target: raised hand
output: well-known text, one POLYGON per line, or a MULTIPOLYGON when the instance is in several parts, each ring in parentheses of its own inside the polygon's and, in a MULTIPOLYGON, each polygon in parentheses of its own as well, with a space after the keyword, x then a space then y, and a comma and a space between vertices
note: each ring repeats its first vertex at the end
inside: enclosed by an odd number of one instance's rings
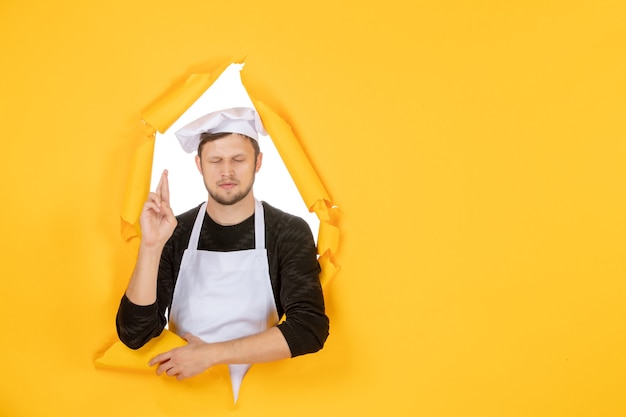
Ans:
POLYGON ((155 192, 150 192, 147 200, 144 204, 142 212, 140 216, 140 223, 142 235, 142 244, 146 247, 163 247, 172 234, 177 224, 177 221, 170 206, 170 199, 168 179, 168 172, 164 169, 155 192))

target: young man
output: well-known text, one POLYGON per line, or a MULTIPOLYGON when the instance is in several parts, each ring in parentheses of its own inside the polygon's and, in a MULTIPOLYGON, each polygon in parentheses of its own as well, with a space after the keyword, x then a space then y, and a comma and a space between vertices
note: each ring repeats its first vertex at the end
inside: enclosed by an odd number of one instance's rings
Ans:
POLYGON ((256 173, 261 169, 262 157, 258 145, 258 135, 265 132, 256 112, 253 108, 234 108, 206 115, 175 133, 187 153, 197 149, 196 163, 208 192, 207 202, 177 217, 170 208, 167 172, 163 173, 156 191, 149 194, 140 218, 142 236, 136 266, 120 304, 116 320, 119 338, 134 350, 161 333, 167 322, 165 310, 169 310, 169 328, 189 341, 187 345, 158 355, 149 364, 157 366, 157 372, 183 379, 193 376, 217 364, 229 364, 235 399, 240 383, 251 364, 278 360, 314 352, 322 348, 328 334, 328 319, 325 313, 314 240, 306 221, 255 200, 252 189, 256 173), (286 319, 278 325, 278 319, 284 314, 286 319))

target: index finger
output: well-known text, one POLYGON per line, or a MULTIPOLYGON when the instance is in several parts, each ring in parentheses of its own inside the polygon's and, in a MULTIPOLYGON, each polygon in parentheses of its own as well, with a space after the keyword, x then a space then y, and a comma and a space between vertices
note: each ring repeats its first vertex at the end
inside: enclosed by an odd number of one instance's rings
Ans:
POLYGON ((169 190, 168 175, 168 171, 164 169, 159 185, 161 188, 161 198, 168 206, 169 204, 170 194, 169 190))
POLYGON ((151 359, 148 364, 149 366, 153 366, 167 361, 170 359, 169 356, 169 351, 160 354, 151 359))

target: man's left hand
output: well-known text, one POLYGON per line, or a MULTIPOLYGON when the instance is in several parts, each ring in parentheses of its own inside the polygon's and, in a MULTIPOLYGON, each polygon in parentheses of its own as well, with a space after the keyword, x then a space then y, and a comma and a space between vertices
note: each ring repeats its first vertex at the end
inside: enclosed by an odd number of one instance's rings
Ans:
POLYGON ((183 337, 189 344, 160 354, 150 360, 149 366, 153 366, 158 364, 157 375, 160 375, 165 372, 169 376, 175 376, 179 380, 189 378, 201 373, 209 368, 213 365, 210 361, 208 351, 209 344, 194 335, 187 333, 183 337))

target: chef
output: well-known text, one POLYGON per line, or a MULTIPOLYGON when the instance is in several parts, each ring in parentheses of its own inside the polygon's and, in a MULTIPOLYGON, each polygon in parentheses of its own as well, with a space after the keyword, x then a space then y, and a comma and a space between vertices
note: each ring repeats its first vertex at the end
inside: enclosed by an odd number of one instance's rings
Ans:
POLYGON ((176 217, 171 209, 167 171, 163 172, 156 190, 150 193, 140 216, 142 236, 135 268, 119 306, 116 323, 119 337, 127 346, 136 349, 161 333, 166 324, 187 341, 187 345, 157 355, 150 362, 157 372, 181 379, 192 377, 218 364, 228 364, 235 401, 243 378, 251 364, 278 360, 315 352, 322 348, 328 335, 328 319, 325 312, 315 245, 310 229, 304 220, 255 199, 253 191, 254 179, 263 162, 258 142, 260 135, 266 134, 255 108, 240 107, 223 110, 205 115, 177 131, 176 135, 184 150, 197 153, 195 161, 208 193, 207 201, 176 217))

